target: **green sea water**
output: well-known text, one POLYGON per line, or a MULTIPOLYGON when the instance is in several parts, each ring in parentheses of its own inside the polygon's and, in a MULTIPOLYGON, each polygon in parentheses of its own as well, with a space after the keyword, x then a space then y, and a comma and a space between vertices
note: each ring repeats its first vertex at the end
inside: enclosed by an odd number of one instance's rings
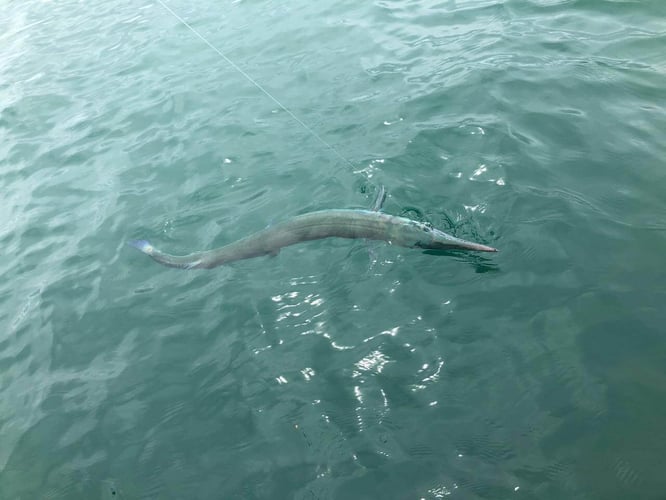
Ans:
POLYGON ((0 0, 0 499, 590 499, 666 499, 666 1, 579 0, 329 0, 142 1, 0 0), (327 208, 369 208, 381 184, 389 192, 383 211, 426 222, 457 236, 500 248, 498 255, 435 255, 374 242, 326 239, 286 248, 277 256, 242 261, 211 270, 166 269, 125 244, 131 238, 145 238, 166 252, 183 253, 220 246, 296 214, 327 208), (240 69, 280 102, 281 106, 246 79, 240 69))

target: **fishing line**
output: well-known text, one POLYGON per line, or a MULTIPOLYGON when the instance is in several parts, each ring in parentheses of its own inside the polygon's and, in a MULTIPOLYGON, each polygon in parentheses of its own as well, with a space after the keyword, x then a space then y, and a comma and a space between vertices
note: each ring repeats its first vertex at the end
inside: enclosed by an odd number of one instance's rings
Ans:
POLYGON ((322 144, 334 153, 340 159, 353 168, 353 164, 329 143, 325 140, 303 121, 296 116, 291 110, 284 105, 274 96, 259 83, 229 58, 219 49, 210 42, 199 32, 161 0, 156 1, 161 5, 196 36, 246 79, 269 98, 322 144))

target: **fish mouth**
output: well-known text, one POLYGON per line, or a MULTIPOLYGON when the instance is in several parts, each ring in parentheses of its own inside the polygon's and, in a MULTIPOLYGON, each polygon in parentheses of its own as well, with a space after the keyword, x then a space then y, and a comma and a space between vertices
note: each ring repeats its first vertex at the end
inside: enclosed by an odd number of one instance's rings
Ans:
POLYGON ((485 245, 477 243, 464 241, 465 242, 455 243, 448 248, 485 252, 498 252, 498 249, 485 245))
POLYGON ((435 244, 417 244, 416 246, 424 250, 439 251, 455 251, 459 250, 466 251, 474 251, 494 253, 500 251, 496 248, 477 243, 462 240, 457 242, 451 241, 443 242, 439 242, 435 244))
POLYGON ((430 248, 432 249, 447 250, 460 250, 486 252, 499 252, 496 248, 486 245, 457 238, 438 230, 435 234, 435 238, 430 248))

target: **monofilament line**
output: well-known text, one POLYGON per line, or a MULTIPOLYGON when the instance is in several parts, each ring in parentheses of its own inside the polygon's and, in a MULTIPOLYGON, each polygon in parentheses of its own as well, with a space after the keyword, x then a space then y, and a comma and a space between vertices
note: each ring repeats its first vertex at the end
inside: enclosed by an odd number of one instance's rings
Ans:
POLYGON ((353 164, 304 122, 300 119, 288 108, 284 105, 274 96, 242 69, 230 59, 219 49, 210 42, 200 33, 167 5, 161 0, 156 1, 161 5, 197 37, 220 56, 226 62, 252 84, 263 93, 321 143, 333 152, 337 156, 351 167, 354 168, 353 164))

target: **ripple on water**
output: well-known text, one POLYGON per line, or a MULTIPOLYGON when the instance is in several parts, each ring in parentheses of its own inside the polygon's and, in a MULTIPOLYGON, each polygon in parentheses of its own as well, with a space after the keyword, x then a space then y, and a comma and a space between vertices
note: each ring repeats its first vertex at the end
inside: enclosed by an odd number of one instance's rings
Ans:
POLYGON ((3 189, 0 236, 5 258, 0 260, 0 364, 3 396, 0 402, 0 495, 15 497, 248 497, 461 496, 501 498, 522 493, 556 498, 655 491, 655 455, 640 442, 661 443, 657 384, 662 363, 646 330, 657 324, 659 272, 664 210, 662 180, 664 113, 655 103, 663 84, 663 16, 647 14, 648 4, 537 1, 387 2, 351 5, 234 3, 219 17, 204 5, 182 8, 182 14, 354 164, 347 165, 293 123, 157 4, 20 2, 7 5, 7 24, 0 37, 0 179, 3 189), (458 235, 501 247, 497 257, 434 255, 387 245, 326 241, 291 247, 274 258, 257 259, 206 272, 180 272, 158 266, 123 246, 128 237, 155 237, 167 250, 188 251, 223 244, 307 209, 368 205, 379 182, 389 188, 385 211, 417 218, 458 235), (629 408, 647 424, 640 429, 615 417, 629 408))

